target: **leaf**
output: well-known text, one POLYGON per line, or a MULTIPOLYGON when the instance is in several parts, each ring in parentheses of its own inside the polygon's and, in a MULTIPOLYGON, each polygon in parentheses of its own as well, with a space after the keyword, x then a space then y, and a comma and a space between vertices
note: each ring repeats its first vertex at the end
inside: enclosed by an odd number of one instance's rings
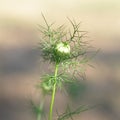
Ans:
POLYGON ((79 114, 82 112, 89 110, 95 107, 90 107, 86 105, 82 105, 80 106, 76 109, 75 110, 71 110, 69 106, 67 108, 65 112, 65 113, 62 114, 58 116, 58 120, 65 120, 73 117, 74 115, 79 114))
POLYGON ((31 104, 33 112, 37 115, 40 114, 42 114, 43 110, 38 106, 33 103, 33 101, 31 101, 31 104))

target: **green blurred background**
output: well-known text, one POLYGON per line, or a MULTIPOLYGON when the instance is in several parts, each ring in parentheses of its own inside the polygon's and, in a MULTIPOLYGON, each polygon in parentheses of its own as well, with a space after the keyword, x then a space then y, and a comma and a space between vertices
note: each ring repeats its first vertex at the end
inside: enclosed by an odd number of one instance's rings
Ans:
MULTIPOLYGON (((100 48, 101 50, 90 63, 94 66, 94 68, 88 67, 86 70, 86 80, 82 81, 80 85, 71 85, 69 88, 69 93, 71 93, 71 96, 67 96, 58 92, 55 105, 61 113, 63 109, 68 102, 72 103, 73 109, 80 104, 86 104, 93 105, 100 104, 95 109, 82 113, 79 115, 74 117, 75 120, 120 120, 120 54, 120 0, 54 0, 0 0, 0 120, 35 120, 35 117, 32 113, 29 101, 31 99, 37 103, 41 97, 38 92, 35 88, 35 84, 39 81, 41 75, 45 73, 50 71, 51 65, 50 67, 46 64, 42 63, 39 54, 39 52, 36 48, 38 44, 40 36, 37 30, 37 24, 43 24, 44 22, 41 16, 41 12, 45 15, 49 23, 56 21, 56 25, 62 24, 69 25, 67 18, 68 17, 82 22, 81 26, 81 30, 88 31, 88 36, 87 40, 91 41, 90 44, 96 49, 100 48)), ((46 114, 48 111, 48 107, 50 98, 48 98, 46 102, 45 108, 46 114)))

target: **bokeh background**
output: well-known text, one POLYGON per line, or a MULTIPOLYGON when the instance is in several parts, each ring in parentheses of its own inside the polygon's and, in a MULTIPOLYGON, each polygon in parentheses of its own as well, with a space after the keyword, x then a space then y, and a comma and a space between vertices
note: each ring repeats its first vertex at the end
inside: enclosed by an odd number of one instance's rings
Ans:
MULTIPOLYGON (((79 104, 99 105, 94 109, 83 113, 74 117, 75 120, 120 120, 120 54, 120 0, 55 0, 0 0, 0 120, 35 120, 35 116, 32 112, 30 105, 30 98, 37 103, 41 100, 41 96, 35 88, 36 83, 39 81, 41 75, 49 71, 51 67, 46 64, 41 61, 41 56, 39 56, 39 52, 36 48, 39 42, 39 32, 37 29, 37 24, 44 24, 43 20, 41 16, 41 11, 46 17, 49 23, 55 21, 57 25, 62 24, 69 25, 67 17, 74 18, 77 22, 82 21, 81 30, 85 30, 88 31, 88 37, 87 39, 91 41, 90 44, 96 49, 101 49, 100 51, 91 62, 94 68, 88 67, 86 70, 86 80, 81 82, 80 86, 70 86, 69 92, 71 93, 71 96, 67 96, 58 92, 55 105, 58 109, 60 113, 64 107, 69 101, 75 109, 79 104)), ((48 111, 48 107, 50 98, 48 97, 46 101, 47 102, 45 106, 46 114, 48 111)))

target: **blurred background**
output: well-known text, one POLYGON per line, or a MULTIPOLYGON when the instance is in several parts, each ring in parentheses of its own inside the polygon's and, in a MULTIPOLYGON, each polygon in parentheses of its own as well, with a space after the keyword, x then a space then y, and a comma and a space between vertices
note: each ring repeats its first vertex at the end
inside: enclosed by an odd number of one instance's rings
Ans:
MULTIPOLYGON (((41 12, 45 15, 49 23, 53 22, 55 21, 57 25, 62 24, 69 25, 67 18, 74 18, 77 22, 82 21, 81 30, 89 31, 87 36, 90 36, 86 39, 91 41, 90 44, 96 49, 101 49, 100 51, 91 62, 94 68, 88 67, 86 70, 86 80, 82 81, 80 85, 73 85, 69 86, 69 90, 70 95, 67 96, 58 92, 56 100, 55 107, 61 112, 64 107, 68 102, 72 103, 73 108, 81 104, 95 105, 100 104, 96 108, 85 112, 72 118, 76 120, 120 120, 120 54, 120 0, 82 0, 84 1, 76 0, 12 0, 0 0, 0 120, 35 120, 35 116, 32 112, 30 105, 30 98, 37 103, 41 100, 41 96, 35 88, 36 83, 39 81, 41 75, 45 73, 50 71, 50 67, 46 64, 41 61, 41 57, 38 50, 36 48, 38 44, 40 39, 39 31, 37 29, 37 24, 43 24, 44 22, 41 16, 41 12)), ((46 113, 48 112, 49 98, 48 96, 47 102, 45 106, 46 113)))

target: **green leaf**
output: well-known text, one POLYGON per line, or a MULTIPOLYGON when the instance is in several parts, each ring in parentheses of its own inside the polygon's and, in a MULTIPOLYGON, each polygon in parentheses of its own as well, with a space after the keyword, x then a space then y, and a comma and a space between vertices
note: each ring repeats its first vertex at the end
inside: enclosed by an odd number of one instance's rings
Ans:
POLYGON ((67 107, 66 111, 62 114, 58 116, 58 120, 66 120, 73 117, 74 115, 79 114, 82 112, 92 109, 94 107, 90 107, 86 105, 82 105, 80 106, 74 110, 71 110, 69 106, 67 107))
POLYGON ((36 115, 41 114, 43 113, 43 109, 42 109, 38 106, 33 103, 33 101, 31 101, 32 111, 33 109, 33 111, 36 115))

